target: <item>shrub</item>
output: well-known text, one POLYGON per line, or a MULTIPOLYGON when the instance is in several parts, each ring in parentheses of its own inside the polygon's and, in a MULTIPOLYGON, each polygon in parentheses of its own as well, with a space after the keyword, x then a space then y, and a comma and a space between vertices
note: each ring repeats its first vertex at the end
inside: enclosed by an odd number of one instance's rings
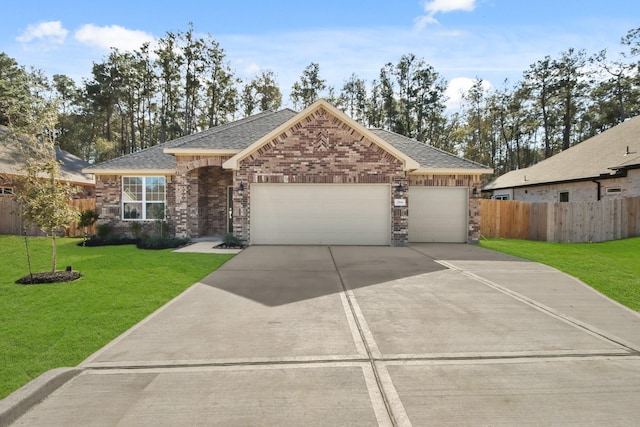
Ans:
POLYGON ((143 234, 143 228, 141 223, 137 222, 131 222, 129 225, 129 231, 133 237, 133 238, 138 239, 142 238, 143 234))
POLYGON ((175 248, 186 245, 189 241, 189 239, 173 237, 147 236, 136 243, 137 247, 141 249, 160 249, 175 248))
POLYGON ((109 224, 100 224, 96 226, 96 235, 101 239, 107 241, 113 233, 113 227, 109 224))
POLYGON ((139 240, 134 238, 130 238, 126 236, 111 234, 106 239, 96 235, 91 237, 85 242, 81 242, 77 245, 82 246, 91 246, 89 247, 112 245, 119 245, 136 244, 139 240))
POLYGON ((78 226, 83 228, 83 238, 85 243, 88 238, 87 232, 89 227, 93 225, 98 220, 99 216, 97 212, 91 208, 80 213, 78 222, 78 226))
POLYGON ((229 233, 224 236, 223 240, 223 244, 227 246, 228 247, 242 247, 243 245, 241 240, 239 239, 234 235, 229 233))

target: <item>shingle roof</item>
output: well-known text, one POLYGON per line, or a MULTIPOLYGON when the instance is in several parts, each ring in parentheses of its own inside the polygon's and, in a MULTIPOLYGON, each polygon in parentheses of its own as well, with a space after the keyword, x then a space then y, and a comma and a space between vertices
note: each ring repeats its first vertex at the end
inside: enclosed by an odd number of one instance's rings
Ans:
POLYGON ((98 173, 107 170, 175 170, 176 166, 175 156, 164 152, 165 149, 242 149, 294 116, 296 112, 288 108, 277 112, 264 112, 226 124, 222 125, 194 134, 185 136, 127 155, 94 165, 85 170, 98 173))
POLYGON ((107 170, 138 170, 142 171, 147 170, 175 170, 176 166, 175 157, 164 153, 164 149, 172 145, 172 141, 161 144, 133 153, 93 165, 84 170, 95 174, 107 170))
MULTIPOLYGON (((176 165, 175 156, 164 151, 169 150, 209 150, 213 149, 228 150, 242 150, 299 114, 289 108, 276 112, 265 112, 230 123, 212 128, 195 134, 186 136, 134 153, 104 162, 85 169, 89 172, 114 171, 122 170, 133 171, 164 171, 175 170, 176 165)), ((488 167, 456 156, 428 145, 392 132, 374 128, 372 132, 419 163, 422 169, 467 169, 492 171, 488 167)))
POLYGON ((640 165, 640 115, 622 123, 600 134, 586 140, 568 149, 530 167, 509 172, 483 187, 484 190, 492 190, 567 181, 586 180, 612 175, 616 169, 632 167, 640 165))
POLYGON ((457 156, 416 140, 388 131, 380 129, 372 129, 372 132, 391 144, 412 158, 419 163, 422 169, 485 169, 490 173, 490 168, 484 165, 457 156))
MULTIPOLYGON (((66 151, 56 147, 55 150, 56 158, 60 164, 58 179, 78 184, 89 185, 95 184, 95 179, 89 174, 82 172, 84 168, 90 166, 90 164, 66 151)), ((0 125, 0 173, 15 175, 23 175, 21 156, 18 147, 8 139, 9 131, 7 127, 0 125)))
POLYGON ((206 130, 195 134, 182 137, 174 140, 171 148, 194 148, 217 149, 243 149, 252 143, 287 121, 298 113, 290 109, 285 109, 277 112, 264 112, 242 119, 206 130))

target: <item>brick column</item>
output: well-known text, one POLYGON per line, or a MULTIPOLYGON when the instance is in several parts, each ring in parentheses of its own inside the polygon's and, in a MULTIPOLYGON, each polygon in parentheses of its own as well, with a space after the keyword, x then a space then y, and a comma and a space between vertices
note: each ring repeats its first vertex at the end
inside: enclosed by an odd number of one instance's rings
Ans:
POLYGON ((405 171, 404 176, 392 180, 391 185, 392 226, 391 246, 401 247, 408 246, 408 228, 409 206, 397 207, 394 204, 395 199, 400 199, 409 200, 409 182, 408 175, 405 171), (399 184, 402 186, 403 192, 402 197, 397 190, 399 184))
POLYGON ((480 223, 481 219, 480 212, 481 183, 478 176, 469 179, 469 220, 468 243, 479 243, 480 237, 480 223), (473 195, 474 188, 476 191, 476 196, 473 195))
POLYGON ((248 243, 250 239, 250 231, 249 207, 251 184, 249 180, 250 175, 246 168, 241 168, 240 170, 234 171, 233 184, 233 235, 245 243, 248 243), (241 195, 238 190, 241 182, 243 185, 243 192, 241 195))

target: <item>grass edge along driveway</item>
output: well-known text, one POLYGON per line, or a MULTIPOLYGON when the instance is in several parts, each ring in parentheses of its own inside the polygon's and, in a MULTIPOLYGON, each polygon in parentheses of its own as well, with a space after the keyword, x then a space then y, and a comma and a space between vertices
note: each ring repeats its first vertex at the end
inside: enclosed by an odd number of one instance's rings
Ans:
MULTIPOLYGON (((24 237, 0 235, 0 257, 3 261, 0 271, 0 400, 41 374, 53 368, 75 366, 190 286, 218 268, 233 256, 224 254, 178 253, 171 250, 139 250, 134 245, 93 247, 77 247, 81 239, 62 238, 58 240, 58 270, 70 266, 84 276, 80 280, 68 283, 33 285, 18 285, 13 282, 28 274, 24 237)), ((33 272, 49 271, 51 267, 51 239, 28 237, 28 243, 33 272)))
POLYGON ((640 237, 596 243, 557 243, 510 239, 483 239, 480 243, 481 247, 501 252, 550 266, 577 278, 606 296, 640 313, 640 237))

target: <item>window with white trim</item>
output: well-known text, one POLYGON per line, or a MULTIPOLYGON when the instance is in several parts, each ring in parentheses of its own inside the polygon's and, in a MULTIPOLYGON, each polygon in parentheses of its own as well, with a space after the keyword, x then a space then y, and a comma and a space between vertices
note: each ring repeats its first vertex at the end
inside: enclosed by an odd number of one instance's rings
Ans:
POLYGON ((165 177, 157 176, 124 176, 122 179, 122 216, 124 220, 153 220, 164 219, 165 215, 166 202, 165 177))
POLYGON ((14 194, 13 192, 13 188, 11 187, 0 187, 0 196, 9 196, 14 194))

